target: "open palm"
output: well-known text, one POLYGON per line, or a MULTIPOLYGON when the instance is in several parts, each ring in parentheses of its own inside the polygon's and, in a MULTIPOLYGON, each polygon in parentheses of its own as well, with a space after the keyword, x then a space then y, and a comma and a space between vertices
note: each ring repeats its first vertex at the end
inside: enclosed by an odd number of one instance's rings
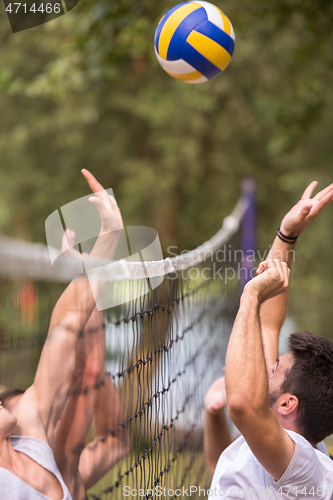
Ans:
POLYGON ((305 190, 300 201, 286 214, 281 223, 281 230, 284 235, 292 237, 297 237, 319 214, 323 209, 325 207, 333 201, 333 183, 318 193, 312 198, 311 197, 314 190, 318 183, 314 180, 305 190))

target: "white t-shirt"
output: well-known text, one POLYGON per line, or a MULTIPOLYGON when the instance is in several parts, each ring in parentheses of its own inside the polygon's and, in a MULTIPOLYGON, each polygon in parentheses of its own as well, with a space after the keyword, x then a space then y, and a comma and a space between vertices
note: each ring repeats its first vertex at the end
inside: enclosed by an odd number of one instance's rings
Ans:
POLYGON ((324 443, 319 443, 316 449, 302 436, 293 431, 285 430, 295 443, 295 451, 292 459, 287 469, 279 481, 275 481, 273 477, 261 466, 242 435, 221 454, 216 467, 210 490, 209 500, 218 499, 271 500, 300 500, 333 500, 333 462, 329 456, 324 443))

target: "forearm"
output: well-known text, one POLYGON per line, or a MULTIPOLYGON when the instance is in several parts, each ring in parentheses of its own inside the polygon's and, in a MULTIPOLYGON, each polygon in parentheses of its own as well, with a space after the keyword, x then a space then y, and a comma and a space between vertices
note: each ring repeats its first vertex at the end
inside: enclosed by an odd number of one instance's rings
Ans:
POLYGON ((95 308, 84 329, 82 338, 80 337, 76 351, 75 369, 72 379, 68 398, 63 412, 62 412, 60 425, 57 426, 53 449, 56 461, 62 473, 66 472, 66 478, 76 470, 79 462, 79 452, 74 450, 80 449, 84 443, 93 418, 98 395, 99 387, 104 368, 105 350, 105 328, 103 312, 99 311, 95 308))
POLYGON ((116 456, 118 460, 128 452, 130 444, 128 428, 122 427, 126 419, 126 414, 117 390, 106 373, 104 384, 101 388, 98 398, 95 413, 95 432, 96 438, 100 440, 101 444, 101 451, 104 447, 104 459, 105 461, 104 468, 108 469, 113 466, 116 456))
POLYGON ((105 324, 103 311, 98 311, 96 307, 84 327, 82 338, 80 337, 76 351, 76 362, 74 374, 71 385, 81 390, 87 390, 96 392, 96 402, 98 385, 101 381, 104 374, 105 348, 105 324))
POLYGON ((96 292, 102 287, 104 283, 95 281, 91 284, 85 277, 77 277, 67 287, 59 299, 53 310, 50 323, 49 332, 50 334, 59 327, 63 327, 69 330, 71 330, 78 340, 79 333, 83 330, 87 321, 96 305, 92 286, 94 287, 96 292))
MULTIPOLYGON (((100 389, 95 412, 95 432, 96 436, 103 437, 112 436, 110 431, 114 431, 121 424, 125 421, 126 415, 118 393, 111 380, 105 373, 104 383, 100 389)), ((128 434, 123 428, 117 429, 117 436, 123 437, 128 434)))
MULTIPOLYGON (((278 350, 279 340, 279 334, 286 317, 288 300, 288 291, 285 292, 263 303, 260 310, 260 318, 262 331, 262 335, 267 363, 270 365, 274 363, 279 354, 278 350)), ((270 259, 278 259, 281 261, 286 262, 289 268, 290 268, 295 259, 295 244, 291 244, 283 242, 276 236, 267 258, 270 259)))
POLYGON ((227 422, 224 408, 221 408, 217 413, 213 413, 206 411, 205 415, 204 432, 204 450, 207 464, 210 471, 214 473, 218 460, 222 452, 230 445, 232 441, 228 424, 227 422))
POLYGON ((100 441, 97 437, 96 439, 87 445, 81 454, 79 464, 79 473, 84 483, 85 489, 86 491, 93 486, 112 469, 112 467, 128 453, 128 449, 123 444, 111 443, 108 441, 100 441))
POLYGON ((113 230, 109 229, 102 225, 99 235, 91 252, 89 257, 96 257, 98 258, 112 260, 114 256, 120 237, 122 233, 123 229, 113 230))
POLYGON ((247 291, 246 288, 242 296, 240 306, 229 341, 226 357, 225 373, 228 410, 231 417, 230 408, 241 408, 247 405, 252 408, 259 408, 267 401, 268 383, 260 325, 259 314, 259 300, 257 295, 251 291, 247 291))
POLYGON ((292 263, 295 259, 295 243, 286 243, 281 240, 277 235, 274 240, 266 260, 273 259, 278 259, 281 261, 286 262, 290 269, 292 263))
POLYGON ((100 389, 95 412, 95 439, 87 445, 80 457, 79 471, 87 490, 102 477, 123 457, 128 453, 130 444, 129 439, 128 430, 118 426, 125 421, 126 416, 117 391, 108 376, 106 375, 104 384, 100 389))

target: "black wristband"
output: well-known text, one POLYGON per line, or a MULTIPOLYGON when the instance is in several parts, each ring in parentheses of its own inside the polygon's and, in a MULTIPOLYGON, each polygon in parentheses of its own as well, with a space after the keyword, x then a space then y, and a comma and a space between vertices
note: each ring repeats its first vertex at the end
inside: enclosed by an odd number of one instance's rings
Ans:
POLYGON ((276 235, 278 236, 280 240, 286 243, 292 244, 296 243, 296 241, 298 237, 291 237, 284 235, 281 231, 279 227, 277 231, 276 230, 276 235))

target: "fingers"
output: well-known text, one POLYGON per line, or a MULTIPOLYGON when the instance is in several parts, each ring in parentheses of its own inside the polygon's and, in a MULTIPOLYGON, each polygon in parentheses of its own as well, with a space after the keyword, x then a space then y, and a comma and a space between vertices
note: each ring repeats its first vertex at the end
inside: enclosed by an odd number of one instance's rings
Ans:
POLYGON ((290 269, 288 267, 287 263, 279 260, 280 259, 275 259, 271 261, 268 261, 268 269, 272 269, 273 270, 272 275, 276 280, 280 280, 283 281, 283 286, 287 287, 289 282, 290 269))
POLYGON ((286 289, 288 287, 290 270, 286 262, 283 262, 278 259, 274 259, 274 263, 279 274, 277 276, 276 274, 276 279, 283 281, 283 285, 286 289))
POLYGON ((286 262, 280 262, 280 267, 281 277, 282 277, 284 282, 284 286, 287 287, 289 283, 289 280, 290 270, 288 267, 286 262))
POLYGON ((267 262, 269 261, 262 261, 259 265, 257 270, 256 272, 258 275, 263 273, 267 268, 267 262))
POLYGON ((108 194, 106 190, 103 187, 89 171, 83 168, 81 171, 88 183, 93 192, 97 195, 89 198, 89 201, 94 202, 97 206, 101 203, 97 200, 101 200, 106 203, 109 201, 113 206, 117 206, 117 203, 114 197, 108 194))
MULTIPOLYGON (((316 214, 323 208, 330 203, 333 199, 333 182, 331 184, 316 194, 313 199, 319 202, 315 209, 316 214)), ((310 199, 314 189, 318 185, 317 181, 313 181, 306 189, 302 195, 302 199, 310 199)), ((302 214, 304 209, 305 212, 305 206, 303 207, 302 214)))
POLYGON ((286 262, 282 262, 278 259, 271 259, 261 263, 260 268, 260 275, 247 283, 244 289, 244 294, 249 290, 258 298, 260 305, 267 300, 277 296, 286 292, 289 282, 289 270, 286 262))
POLYGON ((312 194, 314 190, 318 184, 318 182, 316 181, 312 181, 309 185, 305 190, 301 198, 302 199, 307 199, 311 198, 312 194))
POLYGON ((75 246, 75 232, 68 228, 69 229, 66 229, 63 235, 62 242, 61 251, 67 256, 71 256, 77 258, 81 258, 85 257, 89 255, 88 253, 83 253, 81 254, 78 250, 74 248, 75 246))
POLYGON ((87 199, 94 204, 98 207, 98 206, 102 206, 103 205, 103 201, 99 198, 95 196, 92 196, 87 199))
POLYGON ((271 270, 271 274, 274 279, 282 279, 286 282, 290 281, 289 280, 289 275, 290 271, 288 267, 286 262, 281 261, 278 259, 272 259, 274 260, 269 260, 261 262, 258 268, 257 273, 257 274, 261 274, 265 271, 271 270))
POLYGON ((260 263, 256 271, 257 276, 258 275, 262 274, 263 270, 262 263, 260 263))
POLYGON ((92 174, 88 170, 84 169, 81 170, 81 171, 88 183, 92 191, 97 194, 97 197, 101 191, 105 191, 103 187, 92 174))
POLYGON ((268 271, 267 270, 272 268, 276 268, 275 261, 278 261, 278 259, 272 260, 274 259, 271 259, 264 261, 260 263, 261 273, 264 271, 268 271))
POLYGON ((259 265, 257 272, 257 274, 261 274, 267 269, 267 265, 268 261, 262 261, 259 265))
POLYGON ((99 198, 97 192, 97 196, 92 196, 88 198, 88 200, 96 205, 96 207, 101 207, 109 203, 110 204, 112 209, 114 209, 117 207, 119 211, 119 209, 117 203, 114 197, 110 195, 107 194, 105 190, 104 193, 106 194, 106 198, 103 197, 99 198))
POLYGON ((333 183, 332 183, 324 189, 319 192, 315 195, 314 199, 319 200, 321 200, 325 195, 333 190, 333 183))
POLYGON ((63 235, 62 242, 61 251, 63 252, 75 246, 75 232, 67 228, 64 233, 63 235))
POLYGON ((273 260, 275 261, 273 261, 277 270, 278 270, 279 276, 279 277, 282 276, 284 277, 283 267, 282 266, 282 262, 280 260, 276 259, 273 260))
MULTIPOLYGON (((267 260, 262 262, 261 262, 258 268, 257 273, 257 274, 261 274, 266 271, 270 269, 274 270, 277 267, 274 260, 267 260)), ((278 262, 279 262, 278 259, 274 259, 278 262)))
POLYGON ((271 277, 275 280, 278 280, 280 277, 280 273, 283 270, 279 267, 280 263, 281 262, 277 259, 274 260, 269 260, 261 262, 258 269, 257 274, 260 275, 264 274, 266 271, 267 275, 267 278, 271 277))
POLYGON ((328 193, 323 196, 322 196, 318 202, 316 209, 316 213, 320 211, 326 206, 333 201, 333 188, 331 188, 331 190, 327 192, 328 193))

